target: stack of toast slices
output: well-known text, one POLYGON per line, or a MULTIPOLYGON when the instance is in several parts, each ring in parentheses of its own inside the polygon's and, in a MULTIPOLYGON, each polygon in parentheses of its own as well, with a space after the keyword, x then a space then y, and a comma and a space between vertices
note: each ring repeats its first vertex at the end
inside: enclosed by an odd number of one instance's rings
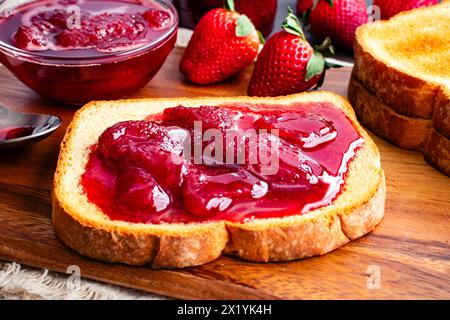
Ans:
POLYGON ((423 152, 426 160, 447 175, 450 175, 450 27, 450 3, 446 2, 436 6, 417 9, 399 14, 387 21, 380 21, 362 26, 357 30, 355 50, 355 63, 349 87, 348 95, 359 119, 363 124, 379 136, 400 147, 423 152))

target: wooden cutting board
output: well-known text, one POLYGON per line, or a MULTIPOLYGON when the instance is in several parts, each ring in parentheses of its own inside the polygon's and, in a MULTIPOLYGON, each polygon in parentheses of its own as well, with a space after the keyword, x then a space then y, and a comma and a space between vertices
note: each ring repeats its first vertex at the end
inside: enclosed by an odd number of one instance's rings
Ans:
MULTIPOLYGON (((243 262, 226 256, 204 266, 172 271, 155 271, 148 268, 101 263, 84 258, 64 246, 54 235, 51 222, 51 187, 61 138, 76 109, 44 101, 21 84, 4 68, 0 68, 0 102, 18 111, 57 114, 63 119, 63 127, 46 140, 22 150, 0 150, 0 259, 17 262, 64 273, 71 264, 79 266, 84 277, 178 298, 225 299, 326 299, 376 299, 450 298, 450 179, 427 164, 419 153, 399 149, 378 138, 374 138, 380 149, 387 180, 386 218, 374 232, 327 255, 296 262, 263 264, 243 262)), ((187 83, 178 72, 178 64, 183 49, 176 48, 157 77, 134 97, 219 96, 245 95, 251 69, 237 78, 216 86, 200 87, 187 83)), ((343 69, 329 71, 325 88, 345 96, 351 69, 343 69)))

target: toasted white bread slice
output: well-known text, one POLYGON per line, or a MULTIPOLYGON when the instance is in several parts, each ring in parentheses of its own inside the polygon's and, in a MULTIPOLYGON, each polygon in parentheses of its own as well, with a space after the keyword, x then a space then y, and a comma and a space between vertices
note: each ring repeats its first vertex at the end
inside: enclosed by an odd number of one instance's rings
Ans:
POLYGON ((385 199, 385 183, 378 148, 358 123, 351 107, 343 97, 327 92, 315 92, 274 98, 235 97, 231 98, 202 98, 150 99, 92 102, 77 112, 63 140, 54 182, 53 203, 53 222, 56 234, 67 245, 83 255, 99 260, 136 265, 148 265, 154 268, 179 268, 204 264, 218 258, 222 253, 253 261, 265 262, 272 261, 285 261, 325 254, 373 230, 383 218, 385 199), (139 224, 111 220, 94 204, 89 202, 80 184, 80 178, 85 170, 89 155, 89 148, 96 143, 101 133, 107 128, 121 121, 143 119, 152 114, 159 113, 166 108, 180 105, 191 107, 205 105, 214 106, 229 103, 258 103, 287 105, 296 102, 319 102, 328 101, 345 111, 365 140, 364 144, 350 163, 343 191, 331 205, 300 215, 281 218, 259 219, 247 223, 215 222, 177 224, 139 224))
POLYGON ((437 107, 434 113, 439 112, 443 115, 437 118, 444 120, 433 124, 432 120, 409 117, 399 114, 385 104, 374 94, 368 91, 359 81, 352 77, 350 81, 348 93, 349 99, 359 119, 363 125, 369 128, 376 134, 390 142, 400 147, 407 149, 422 151, 426 160, 435 167, 450 177, 450 140, 440 132, 439 128, 445 128, 449 126, 449 111, 450 105, 443 93, 439 109, 437 107))
POLYGON ((384 103, 374 94, 366 89, 355 77, 351 77, 348 92, 348 96, 358 118, 362 124, 379 136, 400 147, 407 149, 422 151, 433 129, 433 124, 431 119, 414 118, 402 115, 398 113, 384 103))
POLYGON ((450 43, 449 39, 450 29, 450 2, 439 5, 412 10, 397 15, 387 21, 379 21, 361 26, 356 33, 355 56, 355 64, 353 74, 370 92, 375 92, 381 100, 399 114, 417 118, 431 119, 435 105, 435 97, 439 94, 439 90, 450 88, 450 43))

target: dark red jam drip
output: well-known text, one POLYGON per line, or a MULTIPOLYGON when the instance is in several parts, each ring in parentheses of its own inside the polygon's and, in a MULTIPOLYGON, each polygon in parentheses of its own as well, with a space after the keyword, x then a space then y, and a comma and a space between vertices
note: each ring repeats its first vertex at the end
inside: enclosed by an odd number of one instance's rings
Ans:
POLYGON ((0 40, 11 43, 21 49, 29 51, 44 51, 55 52, 71 50, 89 50, 106 53, 135 48, 158 38, 169 27, 173 24, 173 18, 170 12, 162 8, 156 7, 156 1, 154 7, 141 5, 136 2, 121 0, 42 0, 30 4, 20 9, 2 23, 0 31, 4 35, 12 35, 11 39, 6 39, 2 36, 0 40))
POLYGON ((306 103, 287 106, 257 105, 225 105, 218 107, 205 106, 197 108, 178 107, 166 109, 163 114, 145 120, 121 122, 109 128, 100 136, 98 144, 94 145, 81 183, 89 200, 95 204, 113 220, 144 223, 180 223, 226 220, 236 222, 243 222, 258 218, 282 217, 301 214, 331 204, 342 190, 349 163, 364 141, 343 111, 328 103, 306 103), (218 129, 224 139, 230 139, 227 133, 249 132, 256 133, 243 144, 238 143, 239 139, 222 141, 223 145, 214 144, 216 138, 207 137, 209 129, 218 129), (200 146, 200 157, 193 146, 197 140, 200 146), (223 150, 223 158, 217 159, 218 150, 223 150), (215 152, 207 152, 211 145, 215 146, 215 152), (226 152, 231 149, 232 156, 226 159, 226 152), (237 156, 242 149, 244 156, 237 156))
POLYGON ((2 128, 0 130, 0 141, 4 140, 8 140, 15 139, 31 135, 35 129, 34 127, 28 126, 24 126, 22 127, 2 128))

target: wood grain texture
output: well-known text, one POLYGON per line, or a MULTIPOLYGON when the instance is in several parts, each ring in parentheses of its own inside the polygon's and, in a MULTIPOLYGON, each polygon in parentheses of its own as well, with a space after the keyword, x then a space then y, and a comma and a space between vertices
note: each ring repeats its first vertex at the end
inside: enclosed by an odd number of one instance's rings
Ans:
MULTIPOLYGON (((232 258, 224 257, 204 266, 173 271, 157 271, 146 268, 106 264, 87 259, 68 249, 55 238, 51 222, 51 185, 61 139, 75 109, 43 100, 21 84, 4 68, 0 68, 0 102, 18 111, 58 114, 63 120, 63 127, 44 141, 22 150, 0 150, 0 259, 14 261, 33 266, 63 272, 71 265, 78 265, 84 277, 178 298, 227 299, 380 299, 384 298, 413 299, 450 299, 450 179, 427 164, 420 153, 399 149, 378 138, 373 138, 380 148, 387 181, 386 216, 380 226, 372 233, 324 256, 295 262, 263 264, 244 262, 232 258), (371 277, 370 272, 379 268, 381 277, 381 288, 369 289, 367 284, 371 277)), ((251 69, 237 78, 219 85, 200 87, 189 84, 178 74, 178 64, 182 50, 177 48, 154 80, 133 97, 222 96, 245 95, 251 69)), ((345 96, 351 69, 344 69, 329 71, 325 88, 345 96)))

